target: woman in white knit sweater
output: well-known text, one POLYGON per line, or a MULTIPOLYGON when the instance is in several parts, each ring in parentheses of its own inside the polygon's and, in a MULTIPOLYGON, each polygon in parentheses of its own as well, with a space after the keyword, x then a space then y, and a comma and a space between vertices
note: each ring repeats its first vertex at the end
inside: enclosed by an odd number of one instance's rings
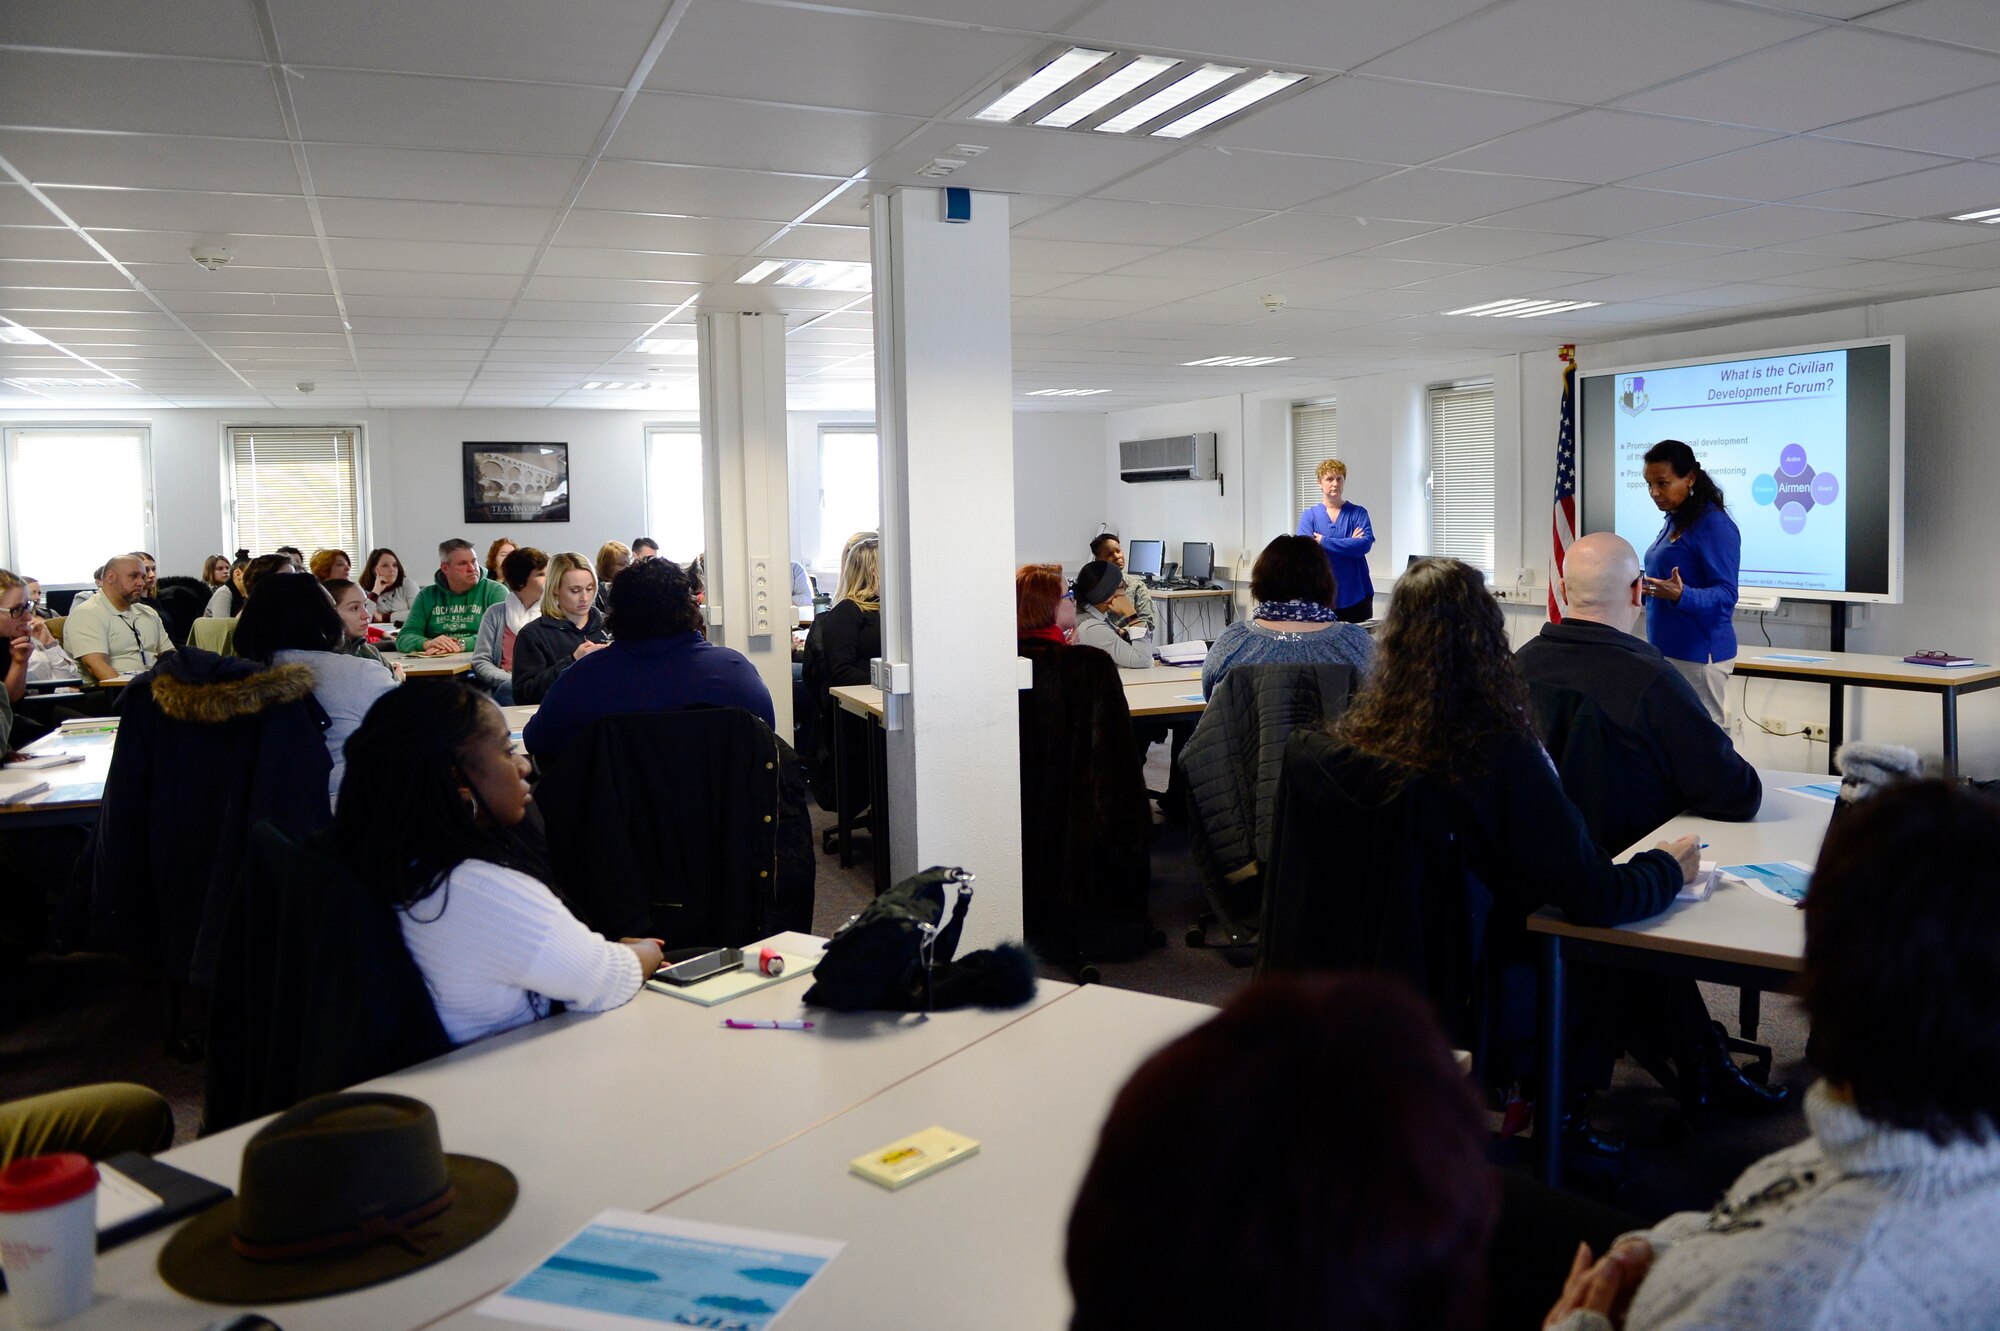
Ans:
POLYGON ((424 976, 445 1032, 460 1044, 546 1017, 557 1000, 574 1010, 597 1012, 624 1005, 661 963, 661 942, 649 939, 606 940, 581 924, 541 880, 537 859, 510 831, 525 818, 529 794, 526 761, 513 753, 506 723, 497 705, 463 685, 440 678, 406 683, 377 700, 346 745, 347 767, 335 819, 335 838, 342 858, 398 912, 406 944, 424 976))
POLYGON ((1544 1325, 1564 1331, 1749 1328, 1765 1331, 1859 1331, 1886 1328, 1963 1331, 2000 1326, 2000 1263, 1993 1256, 2000 1217, 2000 803, 1937 781, 1910 781, 1865 800, 1833 822, 1806 898, 1805 1002, 1813 1024, 1813 1058, 1826 1075, 1805 1100, 1810 1137, 1751 1166, 1711 1212, 1673 1214, 1652 1229, 1624 1236, 1594 1265, 1580 1249, 1567 1287, 1544 1325))

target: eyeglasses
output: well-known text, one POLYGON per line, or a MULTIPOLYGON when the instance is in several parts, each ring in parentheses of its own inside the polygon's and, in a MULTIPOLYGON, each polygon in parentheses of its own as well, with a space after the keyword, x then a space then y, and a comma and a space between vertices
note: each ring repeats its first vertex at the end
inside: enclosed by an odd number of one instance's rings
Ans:
POLYGON ((0 607, 0 615, 18 618, 25 618, 32 614, 34 609, 32 604, 24 602, 22 605, 14 607, 0 607))
POLYGON ((1930 649, 1910 653, 1911 656, 1922 659, 1941 660, 1948 660, 1954 657, 1953 653, 1946 651, 1930 649))

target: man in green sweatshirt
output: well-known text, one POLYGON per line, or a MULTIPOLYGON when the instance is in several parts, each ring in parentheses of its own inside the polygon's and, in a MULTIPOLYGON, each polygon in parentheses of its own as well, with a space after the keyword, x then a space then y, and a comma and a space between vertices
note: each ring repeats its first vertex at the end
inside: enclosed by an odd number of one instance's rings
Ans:
POLYGON ((404 654, 445 655, 471 650, 485 609, 510 594, 504 583, 485 579, 473 546, 463 538, 452 538, 439 545, 440 566, 432 584, 419 590, 397 638, 397 649, 404 654))

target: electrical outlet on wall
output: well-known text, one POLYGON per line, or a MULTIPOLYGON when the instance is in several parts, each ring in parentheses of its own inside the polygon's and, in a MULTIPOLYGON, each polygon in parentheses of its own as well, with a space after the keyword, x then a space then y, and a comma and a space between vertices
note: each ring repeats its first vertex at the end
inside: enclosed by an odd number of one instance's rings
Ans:
POLYGON ((1828 728, 1825 724, 1815 723, 1809 723, 1805 728, 1807 738, 1811 741, 1824 742, 1828 740, 1828 728))

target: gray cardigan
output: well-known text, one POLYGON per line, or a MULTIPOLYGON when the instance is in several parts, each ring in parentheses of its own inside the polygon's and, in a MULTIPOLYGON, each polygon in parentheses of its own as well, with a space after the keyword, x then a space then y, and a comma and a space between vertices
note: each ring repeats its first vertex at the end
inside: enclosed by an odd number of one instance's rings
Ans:
POLYGON ((1131 642, 1096 608, 1079 606, 1074 645, 1096 647, 1110 655, 1120 668, 1147 668, 1154 664, 1152 649, 1143 642, 1131 642))
POLYGON ((499 696, 504 704, 512 700, 512 672, 500 665, 502 654, 509 602, 519 598, 510 590, 505 598, 488 606, 482 614, 474 645, 470 673, 478 685, 487 692, 499 696))
MULTIPOLYGON (((2000 1263, 1993 1258, 1994 1234, 2000 1231, 2000 1131, 1939 1146, 1922 1132, 1888 1127, 1869 1119, 1821 1082, 1810 1090, 1804 1107, 1812 1136, 1749 1167, 1712 1213, 1679 1212, 1637 1236, 1651 1243, 1655 1256, 1624 1321, 1626 1331, 1757 1328, 1761 1331, 1974 1331, 2000 1322, 2000 1263)), ((1555 1331, 1609 1331, 1610 1323, 1598 1314, 1579 1311, 1559 1322, 1555 1331)))

